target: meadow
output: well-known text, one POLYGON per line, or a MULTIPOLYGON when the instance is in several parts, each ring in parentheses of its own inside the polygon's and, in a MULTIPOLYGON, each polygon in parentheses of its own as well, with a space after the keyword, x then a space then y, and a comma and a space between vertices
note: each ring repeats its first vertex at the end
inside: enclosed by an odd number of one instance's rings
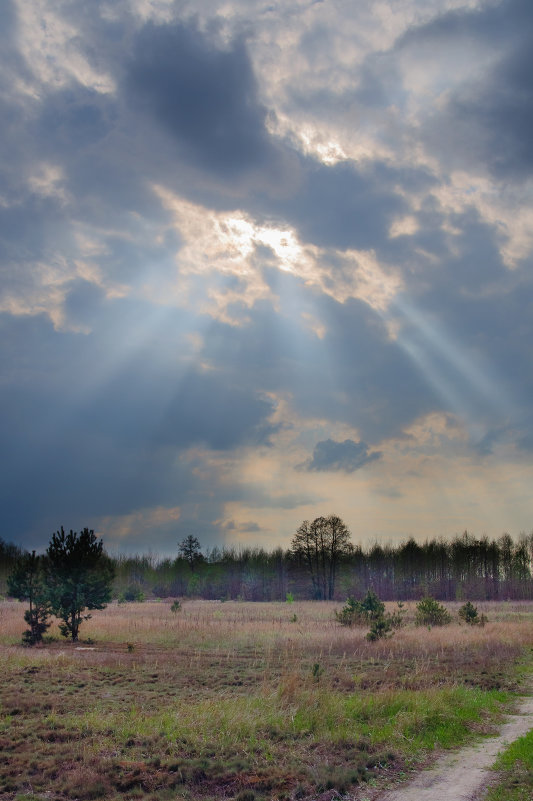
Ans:
POLYGON ((365 628, 344 628, 335 621, 336 602, 215 602, 187 600, 173 613, 170 600, 110 605, 82 624, 80 643, 65 642, 54 625, 44 648, 21 648, 24 603, 0 602, 1 711, 0 716, 0 797, 4 799, 132 799, 205 801, 224 798, 251 801, 263 799, 369 798, 373 788, 397 781, 441 751, 491 733, 533 669, 533 601, 477 603, 489 621, 484 627, 461 625, 457 617, 458 604, 446 604, 454 616, 452 625, 431 628, 414 626, 414 603, 405 604, 405 626, 388 639, 368 642, 365 628))

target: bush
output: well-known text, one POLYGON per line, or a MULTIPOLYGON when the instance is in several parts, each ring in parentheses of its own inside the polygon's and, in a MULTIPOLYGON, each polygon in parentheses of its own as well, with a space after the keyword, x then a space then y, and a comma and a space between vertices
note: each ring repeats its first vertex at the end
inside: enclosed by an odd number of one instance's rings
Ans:
POLYGON ((451 621, 451 616, 444 606, 429 595, 420 601, 416 606, 415 625, 419 626, 423 625, 430 626, 440 626, 449 624, 451 621))
POLYGON ((364 625, 384 617, 385 610, 385 606, 373 590, 369 589, 365 597, 359 602, 352 597, 348 598, 344 607, 340 612, 335 611, 335 616, 338 622, 345 626, 364 625))
POLYGON ((347 598, 345 606, 339 611, 335 610, 335 618, 341 625, 350 626, 362 623, 361 616, 361 612, 359 602, 352 597, 347 598))
POLYGON ((477 625, 484 626, 487 621, 486 615, 479 616, 477 608, 468 600, 459 610, 458 615, 463 621, 469 625, 477 625))
POLYGON ((137 585, 131 584, 123 591, 119 594, 118 599, 118 603, 133 602, 143 602, 145 598, 145 595, 142 589, 137 585))
POLYGON ((370 641, 376 641, 379 639, 392 636, 392 632, 391 615, 386 615, 374 620, 369 631, 366 636, 366 639, 370 641))
POLYGON ((177 598, 172 604, 170 608, 170 612, 176 613, 182 609, 182 607, 179 600, 177 598))
POLYGON ((341 611, 335 611, 336 620, 345 626, 364 625, 370 624, 370 630, 367 635, 368 641, 374 641, 392 635, 392 629, 397 628, 403 625, 403 619, 402 604, 398 604, 398 610, 391 614, 385 612, 385 605, 379 598, 374 591, 370 589, 362 600, 358 601, 350 597, 341 611))
POLYGON ((400 600, 397 604, 397 609, 391 613, 386 616, 390 623, 392 629, 398 629, 404 626, 404 605, 400 600))

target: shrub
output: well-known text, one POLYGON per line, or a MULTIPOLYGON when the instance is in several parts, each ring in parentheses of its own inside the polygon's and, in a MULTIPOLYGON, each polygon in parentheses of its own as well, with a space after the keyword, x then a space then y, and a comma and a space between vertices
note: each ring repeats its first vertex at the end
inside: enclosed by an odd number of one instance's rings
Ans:
POLYGON ((137 585, 131 584, 123 591, 119 594, 118 599, 118 603, 133 602, 143 602, 145 599, 145 595, 142 589, 137 585))
POLYGON ((370 629, 365 638, 370 641, 375 641, 388 636, 392 636, 392 632, 391 615, 383 616, 373 621, 370 629))
POLYGON ((419 626, 423 625, 430 626, 440 626, 449 624, 451 621, 451 616, 444 606, 429 595, 420 601, 416 606, 415 625, 419 626))
POLYGON ((345 606, 339 611, 335 610, 335 618, 341 625, 352 626, 362 622, 361 617, 361 611, 359 602, 352 597, 347 598, 345 606))
POLYGON ((486 615, 479 616, 477 608, 468 600, 459 610, 458 615, 463 621, 469 625, 477 625, 484 626, 487 621, 486 615))
POLYGON ((392 629, 403 625, 403 618, 402 605, 398 604, 398 610, 391 614, 385 614, 385 605, 379 598, 373 590, 369 589, 366 595, 362 600, 358 601, 350 597, 341 611, 335 611, 336 620, 345 626, 364 625, 370 624, 370 630, 367 635, 368 641, 374 641, 392 635, 392 629))
POLYGON ((335 611, 335 616, 338 622, 342 625, 350 626, 357 625, 364 625, 368 623, 384 617, 385 610, 385 606, 373 590, 369 589, 365 597, 360 601, 355 600, 352 596, 348 598, 344 607, 340 612, 335 611))
POLYGON ((389 621, 392 628, 397 629, 403 627, 404 623, 404 605, 400 600, 397 604, 397 608, 394 612, 390 613, 386 616, 389 621))
POLYGON ((179 600, 177 598, 172 604, 170 608, 170 612, 176 613, 182 609, 182 607, 179 600))

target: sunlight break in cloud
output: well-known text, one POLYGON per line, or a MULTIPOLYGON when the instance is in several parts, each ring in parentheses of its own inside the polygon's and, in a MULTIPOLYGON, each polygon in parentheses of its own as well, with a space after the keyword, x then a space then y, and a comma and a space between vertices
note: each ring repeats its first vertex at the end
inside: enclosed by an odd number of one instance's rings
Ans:
POLYGON ((380 265, 374 252, 353 250, 337 251, 300 243, 293 229, 260 224, 240 211, 225 213, 209 210, 178 197, 162 187, 156 186, 154 190, 165 206, 173 212, 178 230, 184 242, 176 257, 180 276, 209 273, 232 274, 245 282, 247 292, 210 289, 209 296, 216 301, 216 313, 224 315, 226 306, 238 299, 250 307, 260 298, 272 297, 261 275, 262 263, 255 258, 257 247, 264 246, 270 248, 276 267, 300 278, 309 286, 314 286, 342 303, 352 297, 362 300, 377 311, 384 312, 403 285, 396 270, 385 271, 380 265), (343 269, 339 270, 335 263, 342 263, 343 269))

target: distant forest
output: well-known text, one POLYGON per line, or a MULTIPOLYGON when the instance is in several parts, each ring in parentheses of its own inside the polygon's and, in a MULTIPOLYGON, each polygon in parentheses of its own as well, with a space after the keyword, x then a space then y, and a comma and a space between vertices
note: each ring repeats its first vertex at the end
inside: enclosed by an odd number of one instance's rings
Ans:
MULTIPOLYGON (((418 599, 428 594, 440 600, 510 600, 533 599, 533 534, 521 535, 516 541, 506 533, 494 540, 465 533, 449 541, 438 539, 428 540, 422 544, 411 538, 398 545, 376 543, 365 548, 351 544, 338 557, 332 598, 341 601, 350 596, 360 598, 371 587, 382 600, 401 600, 418 599)), ((300 548, 266 550, 250 547, 203 550, 195 537, 187 537, 176 549, 176 558, 159 559, 148 555, 110 557, 115 564, 114 597, 124 602, 152 598, 187 597, 224 600, 283 601, 288 597, 300 600, 324 597, 312 579, 312 568, 300 548)), ((0 593, 5 596, 7 578, 24 550, 0 539, 0 593)))

